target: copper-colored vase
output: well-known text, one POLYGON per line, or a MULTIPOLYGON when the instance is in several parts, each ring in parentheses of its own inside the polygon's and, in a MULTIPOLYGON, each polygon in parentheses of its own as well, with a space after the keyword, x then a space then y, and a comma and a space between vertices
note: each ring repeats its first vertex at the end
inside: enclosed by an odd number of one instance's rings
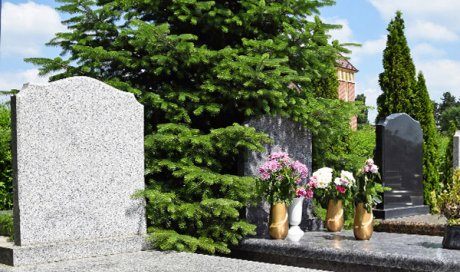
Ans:
POLYGON ((365 209, 364 203, 358 203, 356 207, 355 206, 354 225, 353 227, 354 231, 354 235, 357 240, 369 240, 371 237, 373 233, 373 216, 372 209, 370 213, 365 209))
POLYGON ((285 203, 276 203, 271 206, 270 215, 269 235, 273 239, 285 239, 288 233, 289 228, 288 219, 287 207, 286 207, 285 203))
POLYGON ((342 200, 334 200, 330 199, 328 203, 326 219, 326 226, 328 231, 333 232, 339 232, 342 230, 344 223, 344 217, 343 204, 342 200))

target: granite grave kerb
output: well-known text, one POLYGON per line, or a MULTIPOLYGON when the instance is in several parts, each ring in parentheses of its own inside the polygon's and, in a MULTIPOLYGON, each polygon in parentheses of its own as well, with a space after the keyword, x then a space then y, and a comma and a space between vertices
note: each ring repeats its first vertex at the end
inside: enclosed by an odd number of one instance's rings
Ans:
POLYGON ((26 85, 12 100, 14 191, 14 245, 2 247, 0 251, 5 253, 0 261, 12 265, 19 265, 136 251, 146 248, 144 238, 146 232, 145 205, 144 199, 133 199, 132 194, 144 188, 143 108, 136 100, 132 94, 120 91, 102 82, 86 77, 73 77, 42 85, 26 85))

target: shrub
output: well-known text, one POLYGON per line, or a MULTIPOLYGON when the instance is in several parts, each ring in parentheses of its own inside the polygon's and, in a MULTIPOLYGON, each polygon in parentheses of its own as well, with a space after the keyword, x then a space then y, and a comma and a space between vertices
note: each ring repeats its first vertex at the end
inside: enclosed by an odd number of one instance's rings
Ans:
POLYGON ((12 183, 13 179, 12 174, 12 165, 11 142, 11 135, 10 114, 10 110, 6 105, 0 104, 0 210, 5 210, 12 209, 13 204, 12 195, 12 183))

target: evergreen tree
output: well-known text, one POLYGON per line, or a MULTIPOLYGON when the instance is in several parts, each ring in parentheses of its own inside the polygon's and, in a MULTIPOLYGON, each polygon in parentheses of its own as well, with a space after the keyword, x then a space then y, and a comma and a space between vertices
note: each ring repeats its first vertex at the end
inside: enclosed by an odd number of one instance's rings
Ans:
POLYGON ((415 105, 419 107, 414 110, 414 118, 419 121, 423 132, 423 162, 424 198, 426 202, 431 205, 431 192, 434 191, 436 195, 441 192, 441 187, 438 170, 439 168, 437 157, 438 148, 436 139, 438 133, 436 127, 433 111, 433 104, 429 96, 429 93, 427 89, 424 76, 422 72, 419 72, 416 86, 414 90, 415 105))
POLYGON ((151 240, 158 249, 169 250, 213 252, 228 252, 228 244, 235 244, 243 237, 253 231, 254 227, 241 218, 241 213, 247 203, 254 198, 255 178, 238 176, 238 160, 246 149, 260 151, 268 136, 242 125, 245 120, 265 114, 284 116, 307 126, 319 140, 314 145, 315 162, 330 165, 340 160, 338 152, 325 156, 328 150, 339 151, 346 150, 346 139, 349 132, 349 117, 356 112, 352 104, 334 100, 317 98, 315 94, 327 97, 337 85, 335 71, 336 57, 345 49, 336 42, 329 45, 327 31, 335 26, 324 24, 317 16, 321 7, 334 4, 332 0, 307 1, 295 0, 284 1, 224 0, 209 1, 189 0, 165 1, 135 1, 131 0, 97 1, 59 0, 64 4, 58 9, 74 16, 64 22, 69 28, 69 32, 59 33, 48 44, 62 48, 62 55, 53 59, 35 58, 27 60, 40 66, 41 73, 58 72, 50 78, 54 80, 76 75, 84 75, 99 79, 119 89, 134 93, 145 106, 146 191, 141 194, 147 198, 147 214, 151 240))
POLYGON ((443 111, 440 117, 440 128, 441 132, 446 133, 450 132, 449 129, 451 127, 451 123, 453 123, 458 127, 460 127, 460 106, 452 106, 443 111))
POLYGON ((449 92, 445 92, 437 109, 436 116, 437 114, 437 123, 441 132, 448 133, 450 126, 450 122, 453 121, 458 126, 460 126, 460 98, 457 102, 455 97, 449 92))
POLYGON ((402 13, 398 11, 395 18, 391 20, 387 28, 388 32, 386 47, 383 54, 383 66, 384 70, 379 76, 379 83, 383 93, 378 98, 377 102, 378 114, 376 122, 385 117, 393 113, 405 112, 414 117, 413 111, 414 101, 413 91, 416 84, 416 70, 411 57, 410 52, 404 32, 404 21, 402 17, 402 13))
POLYGON ((13 191, 12 163, 11 144, 11 121, 10 110, 8 106, 4 104, 0 104, 0 210, 7 210, 12 209, 13 203, 12 193, 13 191))
POLYGON ((411 57, 409 48, 404 33, 404 23, 401 12, 398 11, 395 18, 391 21, 387 29, 389 32, 387 40, 387 45, 384 51, 383 58, 383 64, 384 70, 380 75, 379 80, 380 86, 383 92, 379 97, 377 102, 378 108, 378 114, 377 121, 382 119, 393 113, 405 112, 420 123, 423 133, 424 142, 423 147, 424 198, 426 203, 431 205, 431 190, 436 193, 440 191, 440 184, 438 171, 437 158, 436 126, 434 118, 434 111, 432 102, 430 99, 423 74, 420 72, 416 80, 416 69, 411 57))
MULTIPOLYGON (((357 121, 358 125, 362 125, 369 124, 368 117, 368 109, 367 107, 364 107, 360 112, 357 117, 357 121)), ((355 101, 359 101, 360 102, 365 106, 366 104, 366 96, 363 94, 359 94, 355 97, 355 101)))
POLYGON ((444 91, 443 96, 441 99, 442 102, 439 107, 439 110, 441 113, 447 109, 451 107, 458 106, 460 105, 460 99, 457 103, 456 98, 457 97, 453 96, 450 92, 445 92, 444 91))
POLYGON ((449 127, 447 134, 449 140, 446 148, 445 155, 445 159, 444 164, 442 168, 443 177, 442 180, 444 186, 442 187, 447 188, 447 186, 451 184, 452 180, 453 172, 453 137, 455 133, 459 128, 454 122, 450 122, 449 127))

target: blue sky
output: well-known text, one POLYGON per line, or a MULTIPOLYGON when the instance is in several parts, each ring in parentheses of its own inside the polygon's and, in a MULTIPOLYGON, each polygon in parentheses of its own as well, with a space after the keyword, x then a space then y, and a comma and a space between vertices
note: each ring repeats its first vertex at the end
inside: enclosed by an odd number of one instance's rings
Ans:
MULTIPOLYGON (((460 98, 460 21, 458 17, 460 13, 460 1, 455 0, 338 0, 335 6, 321 9, 321 16, 325 22, 343 24, 343 29, 331 32, 332 37, 344 42, 356 42, 363 45, 358 48, 352 48, 351 62, 360 70, 356 77, 356 87, 357 93, 364 93, 367 98, 367 104, 375 107, 375 101, 380 93, 380 89, 378 85, 378 76, 382 71, 382 52, 385 47, 387 33, 386 28, 389 22, 397 10, 401 10, 406 24, 406 34, 416 68, 424 72, 431 98, 439 102, 443 92, 448 91, 460 98)), ((20 89, 23 83, 30 82, 40 83, 47 82, 46 78, 38 77, 36 67, 23 62, 23 57, 56 57, 59 52, 59 48, 48 48, 43 45, 52 38, 54 33, 66 29, 60 22, 64 16, 53 9, 58 3, 48 0, 25 1, 21 0, 3 0, 2 19, 2 37, 0 53, 0 90, 15 88, 20 89)), ((370 120, 374 120, 375 110, 370 112, 370 120)))

